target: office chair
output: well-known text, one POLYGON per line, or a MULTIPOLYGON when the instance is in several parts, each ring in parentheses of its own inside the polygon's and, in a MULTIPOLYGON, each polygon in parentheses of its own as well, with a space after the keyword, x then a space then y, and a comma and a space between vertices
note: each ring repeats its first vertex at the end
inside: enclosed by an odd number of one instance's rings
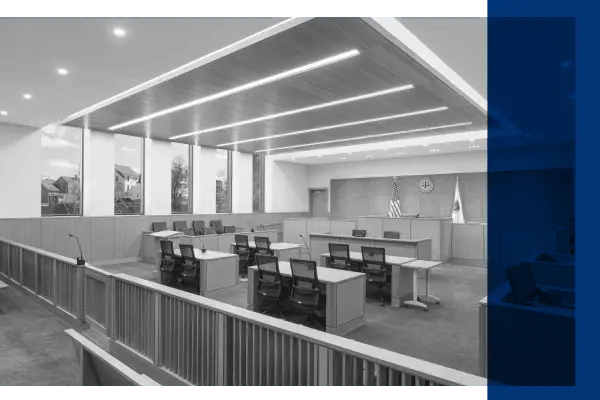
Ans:
POLYGON ((258 282, 257 295, 262 298, 260 309, 261 313, 265 314, 272 311, 277 311, 280 316, 284 318, 284 316, 280 309, 280 302, 283 284, 278 265, 278 258, 273 256, 267 255, 257 254, 256 258, 259 277, 258 278, 258 282), (264 300, 271 305, 265 308, 262 307, 264 300))
POLYGON ((235 233, 236 231, 235 226, 224 226, 223 229, 224 233, 235 233))
POLYGON ((222 221, 220 220, 211 220, 210 222, 210 226, 214 228, 217 234, 221 234, 225 232, 223 232, 223 228, 222 221))
POLYGON ((193 221, 192 223, 192 227, 195 235, 202 235, 202 230, 205 226, 205 222, 203 221, 193 221))
POLYGON ((255 236, 254 240, 255 242, 256 254, 269 255, 273 256, 274 254, 272 250, 270 248, 270 242, 268 237, 259 236, 255 236))
POLYGON ((559 295, 561 291, 567 294, 573 290, 551 290, 537 285, 530 263, 521 263, 506 269, 507 276, 511 287, 512 300, 514 303, 532 305, 540 304, 565 308, 574 308, 574 305, 563 301, 559 295))
POLYGON ((349 244, 329 243, 329 257, 330 261, 329 266, 331 268, 346 270, 350 270, 352 266, 349 251, 349 244))
POLYGON ((380 305, 384 307, 384 300, 382 290, 387 285, 387 276, 389 267, 385 261, 385 248, 381 248, 365 246, 361 246, 361 250, 363 262, 363 271, 366 275, 367 284, 376 287, 375 293, 378 297, 380 301, 380 305))
POLYGON ((211 227, 204 227, 202 230, 202 234, 205 235, 212 235, 216 234, 215 228, 211 227))
POLYGON ((242 277, 247 277, 247 272, 248 266, 251 265, 253 257, 252 256, 248 241, 248 235, 235 235, 236 252, 239 257, 239 271, 242 275, 242 277))
POLYGON ((187 227, 187 222, 185 221, 174 221, 173 224, 174 231, 178 231, 184 233, 184 234, 193 236, 194 234, 193 230, 187 227))
POLYGON ((193 245, 185 244, 180 244, 181 258, 182 262, 181 281, 184 289, 192 288, 199 293, 199 288, 200 260, 195 257, 193 245))
POLYGON ((320 285, 317 274, 317 265, 316 261, 289 258, 292 274, 292 282, 290 296, 290 301, 297 306, 310 313, 310 317, 309 322, 320 330, 324 330, 323 325, 316 320, 316 314, 320 304, 320 285))
POLYGON ((361 230, 355 229, 353 230, 352 231, 352 236, 355 237, 366 237, 367 235, 367 234, 366 230, 361 230))
POLYGON ((383 237, 387 239, 400 239, 400 235, 401 236, 400 232, 394 231, 385 231, 383 237))
POLYGON ((169 240, 160 240, 161 254, 161 261, 160 268, 161 274, 160 279, 160 283, 166 285, 173 285, 177 283, 177 279, 181 272, 181 258, 175 255, 173 247, 173 242, 169 240))
POLYGON ((167 230, 167 226, 166 222, 153 222, 152 225, 152 231, 155 232, 159 232, 167 230))

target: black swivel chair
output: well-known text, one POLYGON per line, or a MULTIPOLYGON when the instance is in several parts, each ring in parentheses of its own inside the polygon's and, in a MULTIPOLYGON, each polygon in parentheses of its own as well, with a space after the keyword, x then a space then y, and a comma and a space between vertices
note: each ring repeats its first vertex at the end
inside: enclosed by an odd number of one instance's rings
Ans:
POLYGON ((387 239, 400 239, 400 235, 401 236, 400 232, 394 231, 385 231, 383 237, 387 239))
POLYGON ((320 330, 324 330, 323 325, 316 319, 316 315, 320 307, 320 285, 317 274, 317 265, 316 261, 289 258, 292 274, 292 282, 290 296, 290 301, 297 306, 310 314, 309 322, 320 330))
POLYGON ((255 242, 256 254, 269 255, 273 256, 274 254, 272 250, 270 248, 270 242, 268 237, 259 236, 255 236, 254 240, 255 242))
POLYGON ((167 226, 166 222, 153 222, 152 225, 152 231, 155 232, 159 232, 167 230, 167 226))
POLYGON ((210 226, 214 228, 217 234, 221 234, 224 233, 222 221, 220 220, 211 220, 210 222, 210 226))
POLYGON ((185 290, 193 289, 195 292, 199 293, 200 260, 195 257, 193 245, 185 244, 179 244, 182 262, 181 281, 185 290))
POLYGON ((223 232, 226 233, 235 233, 236 231, 235 226, 224 226, 223 228, 223 232))
POLYGON ((204 227, 202 230, 202 234, 205 235, 212 235, 216 234, 215 228, 211 227, 204 227))
POLYGON ((194 234, 193 230, 189 228, 188 229, 187 222, 185 221, 174 221, 173 224, 174 231, 176 231, 184 233, 184 234, 193 236, 194 234))
POLYGON ((375 293, 378 297, 380 301, 380 305, 384 307, 384 300, 382 290, 386 285, 388 281, 387 278, 389 267, 385 261, 385 248, 362 246, 361 248, 363 263, 363 271, 366 275, 367 284, 376 287, 376 291, 375 293))
POLYGON ((236 252, 239 257, 239 271, 245 278, 247 275, 248 266, 252 264, 253 259, 250 247, 248 241, 248 235, 235 235, 236 252))
POLYGON ((283 285, 282 278, 279 271, 278 258, 273 256, 257 254, 256 257, 258 272, 258 283, 257 294, 262 300, 260 304, 260 312, 264 314, 275 310, 281 317, 284 317, 280 309, 283 285), (263 307, 264 303, 268 303, 267 307, 263 307))
POLYGON ((330 258, 329 267, 332 268, 346 270, 350 270, 352 266, 349 249, 349 244, 329 243, 329 260, 330 258))
POLYGON ((352 231, 352 236, 355 237, 366 237, 367 235, 367 234, 366 230, 361 230, 355 229, 353 230, 352 231))
POLYGON ((160 240, 161 252, 161 261, 160 268, 161 274, 160 279, 160 283, 166 285, 175 285, 181 272, 181 258, 175 255, 172 241, 166 240, 160 240))
POLYGON ((203 221, 193 221, 192 224, 192 226, 194 233, 196 236, 201 235, 203 234, 202 230, 205 226, 205 222, 203 221))

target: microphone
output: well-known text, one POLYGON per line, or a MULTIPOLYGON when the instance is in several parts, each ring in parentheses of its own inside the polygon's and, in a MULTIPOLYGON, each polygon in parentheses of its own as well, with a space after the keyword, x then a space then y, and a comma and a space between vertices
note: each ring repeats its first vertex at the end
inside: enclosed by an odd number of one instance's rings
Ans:
POLYGON ((306 249, 310 260, 312 261, 312 259, 310 251, 306 241, 303 235, 302 234, 298 235, 302 238, 306 249))
POLYGON ((265 233, 266 234, 270 244, 271 243, 272 243, 270 239, 269 233, 268 232, 265 228, 264 225, 260 224, 258 227, 262 229, 265 233))
POLYGON ((201 251, 202 253, 206 253, 205 245, 204 244, 202 240, 199 236, 196 236, 200 241, 202 245, 203 246, 201 251))
POLYGON ((75 238, 77 242, 80 254, 80 257, 77 258, 77 265, 85 265, 85 260, 83 259, 82 250, 80 243, 79 238, 71 233, 69 233, 69 237, 75 238))
POLYGON ((254 232, 254 228, 252 226, 251 228, 250 220, 248 220, 247 223, 248 225, 246 226, 250 227, 250 232, 254 232))

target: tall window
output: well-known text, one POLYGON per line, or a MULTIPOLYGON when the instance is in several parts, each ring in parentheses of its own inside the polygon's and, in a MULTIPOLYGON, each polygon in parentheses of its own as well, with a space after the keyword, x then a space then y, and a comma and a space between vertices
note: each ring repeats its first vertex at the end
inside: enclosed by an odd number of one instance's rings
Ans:
POLYGON ((82 168, 82 128, 60 127, 51 132, 42 132, 42 165, 41 188, 41 215, 82 215, 82 182, 81 178, 82 168))
POLYGON ((231 213, 231 189, 230 191, 231 183, 231 164, 232 160, 231 155, 231 151, 225 150, 217 149, 215 158, 216 166, 216 213, 231 213))
POLYGON ((143 214, 143 187, 142 183, 143 163, 143 148, 144 138, 115 134, 115 142, 114 199, 114 209, 115 215, 143 214))
POLYGON ((253 154, 253 169, 252 173, 253 179, 253 212, 264 212, 264 181, 265 173, 264 169, 265 161, 264 156, 257 154, 253 154))
POLYGON ((171 182, 171 209, 172 213, 190 213, 190 208, 191 204, 190 197, 191 192, 190 181, 190 146, 185 144, 176 143, 172 143, 171 182))

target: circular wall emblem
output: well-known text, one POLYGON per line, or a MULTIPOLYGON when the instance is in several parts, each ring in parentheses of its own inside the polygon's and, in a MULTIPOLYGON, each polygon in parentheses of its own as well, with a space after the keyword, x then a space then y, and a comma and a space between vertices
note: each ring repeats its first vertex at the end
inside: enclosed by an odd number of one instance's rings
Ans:
POLYGON ((429 177, 425 177, 419 181, 419 187, 420 191, 424 193, 428 193, 432 191, 433 189, 433 182, 429 177))

